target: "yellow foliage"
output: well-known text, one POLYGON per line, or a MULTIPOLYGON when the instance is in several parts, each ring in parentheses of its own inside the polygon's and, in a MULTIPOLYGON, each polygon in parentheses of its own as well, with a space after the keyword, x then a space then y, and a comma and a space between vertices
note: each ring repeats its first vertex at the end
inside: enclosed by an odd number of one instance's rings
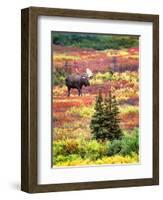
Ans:
POLYGON ((55 167, 56 166, 76 166, 93 165, 108 164, 132 164, 136 163, 135 164, 139 162, 139 156, 137 154, 133 153, 132 156, 125 156, 117 155, 109 157, 110 156, 106 156, 101 159, 95 160, 95 161, 88 159, 80 159, 71 161, 61 162, 56 163, 55 167))
POLYGON ((121 88, 121 89, 113 91, 113 93, 116 97, 117 101, 126 100, 134 96, 138 96, 137 92, 138 93, 139 92, 135 89, 131 88, 121 88))
POLYGON ((120 50, 116 50, 110 49, 112 50, 106 50, 107 54, 108 57, 115 56, 113 57, 118 56, 128 56, 129 54, 128 50, 126 49, 120 50))
POLYGON ((53 60, 57 61, 61 61, 65 60, 63 61, 68 60, 66 61, 74 60, 78 60, 81 58, 78 56, 72 56, 64 54, 54 54, 53 56, 53 60))
POLYGON ((124 114, 133 113, 138 113, 139 111, 139 107, 135 105, 134 106, 132 105, 122 105, 124 106, 119 106, 119 109, 120 113, 124 114))
POLYGON ((89 118, 94 114, 95 109, 94 111, 94 105, 92 106, 87 107, 89 106, 82 106, 82 105, 79 107, 72 107, 68 112, 67 110, 67 114, 75 114, 80 116, 81 117, 86 118, 84 117, 89 118))
POLYGON ((121 72, 123 73, 118 72, 114 72, 113 76, 112 77, 113 80, 122 80, 129 81, 131 83, 138 83, 139 77, 138 78, 138 73, 136 72, 131 72, 127 71, 125 72, 121 72))

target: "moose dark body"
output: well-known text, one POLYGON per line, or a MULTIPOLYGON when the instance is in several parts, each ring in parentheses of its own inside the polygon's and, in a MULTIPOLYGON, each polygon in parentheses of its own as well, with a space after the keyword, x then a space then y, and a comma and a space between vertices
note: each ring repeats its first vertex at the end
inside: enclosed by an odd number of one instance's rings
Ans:
POLYGON ((76 88, 78 91, 78 95, 81 96, 82 94, 82 89, 83 85, 86 87, 90 85, 89 80, 89 78, 87 74, 80 75, 74 74, 70 75, 69 74, 65 81, 66 83, 66 84, 68 91, 68 96, 70 96, 70 91, 72 88, 76 88))

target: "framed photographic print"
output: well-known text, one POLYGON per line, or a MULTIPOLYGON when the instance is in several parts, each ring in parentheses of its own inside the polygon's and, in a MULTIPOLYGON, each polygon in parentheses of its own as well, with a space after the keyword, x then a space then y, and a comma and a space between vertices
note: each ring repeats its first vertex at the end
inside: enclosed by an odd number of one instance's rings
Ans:
POLYGON ((109 12, 31 7, 22 10, 21 15, 22 73, 21 91, 22 95, 21 152, 21 190, 31 193, 90 189, 97 189, 119 187, 159 185, 159 180, 159 19, 159 15, 109 12))

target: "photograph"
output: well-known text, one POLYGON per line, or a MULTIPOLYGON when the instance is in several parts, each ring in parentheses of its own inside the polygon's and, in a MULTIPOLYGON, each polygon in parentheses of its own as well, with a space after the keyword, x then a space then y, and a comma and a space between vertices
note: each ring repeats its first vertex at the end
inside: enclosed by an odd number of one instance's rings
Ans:
POLYGON ((61 32, 53 31, 51 32, 52 78, 52 88, 51 92, 52 104, 52 167, 60 167, 110 165, 139 164, 140 160, 139 145, 140 134, 139 125, 139 35, 125 35, 69 32, 61 32))

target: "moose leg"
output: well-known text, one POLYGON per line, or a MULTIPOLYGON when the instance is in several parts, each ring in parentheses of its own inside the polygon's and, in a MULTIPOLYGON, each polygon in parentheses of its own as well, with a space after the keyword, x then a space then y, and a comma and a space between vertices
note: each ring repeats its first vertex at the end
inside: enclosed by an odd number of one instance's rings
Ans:
POLYGON ((80 86, 78 89, 78 95, 81 96, 82 96, 82 88, 80 86))
POLYGON ((78 88, 78 96, 81 96, 81 90, 82 89, 78 88))
POLYGON ((70 96, 70 92, 71 88, 69 86, 68 88, 68 92, 67 96, 69 97, 70 96))

